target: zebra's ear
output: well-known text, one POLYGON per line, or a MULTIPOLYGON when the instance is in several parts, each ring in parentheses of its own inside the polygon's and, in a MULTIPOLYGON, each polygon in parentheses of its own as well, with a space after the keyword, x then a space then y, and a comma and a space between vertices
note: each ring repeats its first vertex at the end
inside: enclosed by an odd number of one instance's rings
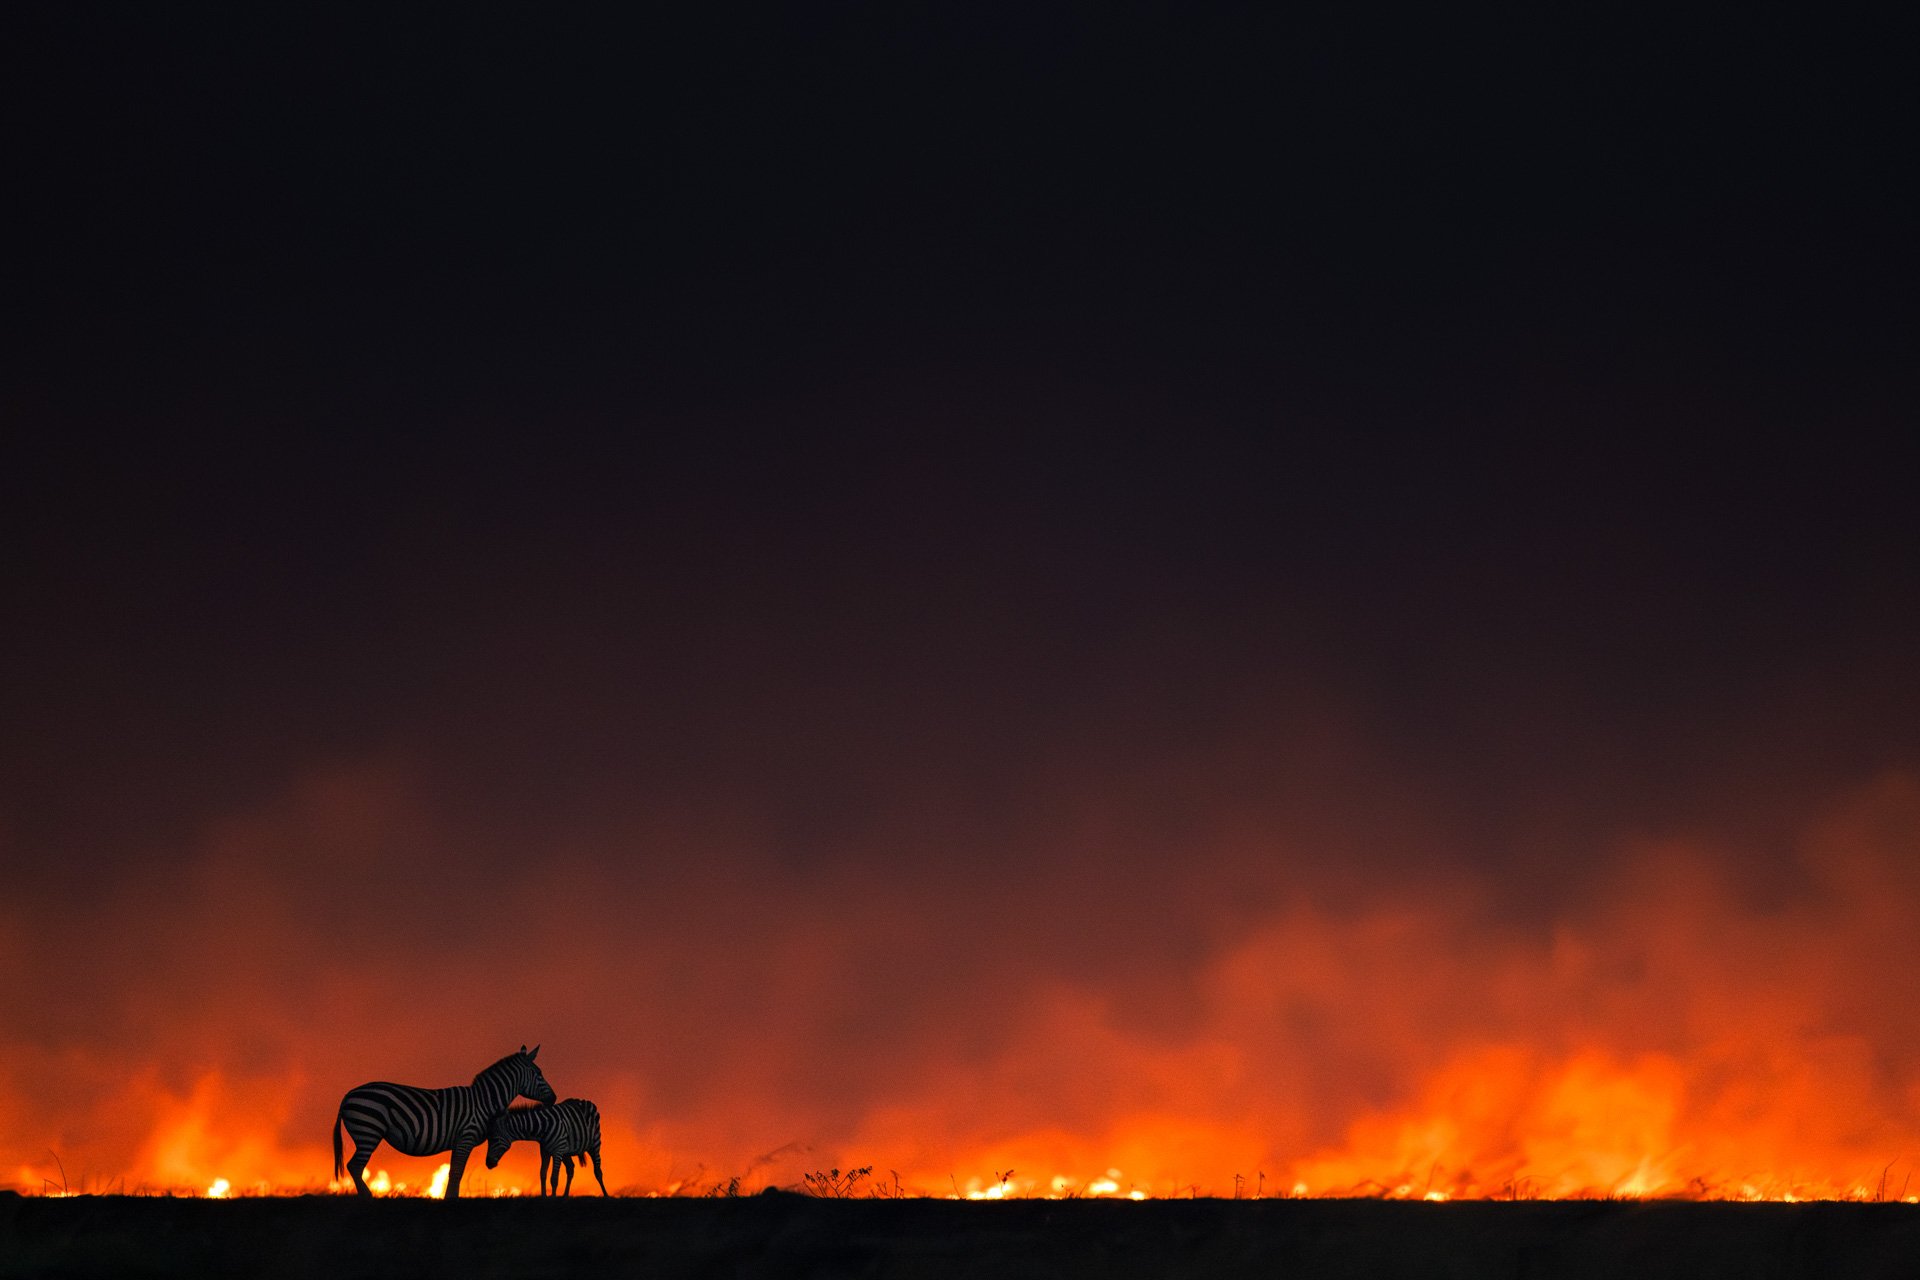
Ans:
POLYGON ((537 1058, 537 1055, 539 1051, 540 1045, 536 1044, 532 1050, 527 1054, 530 1060, 537 1058))
POLYGON ((520 1047, 519 1052, 523 1054, 527 1053, 527 1046, 523 1043, 520 1047))

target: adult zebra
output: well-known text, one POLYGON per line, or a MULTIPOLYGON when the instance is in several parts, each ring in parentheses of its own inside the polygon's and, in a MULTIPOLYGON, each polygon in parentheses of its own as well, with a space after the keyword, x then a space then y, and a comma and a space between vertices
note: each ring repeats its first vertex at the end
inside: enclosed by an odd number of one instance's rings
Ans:
POLYGON ((538 1140, 541 1154, 540 1177, 542 1195, 548 1194, 548 1173, 551 1168, 553 1194, 559 1194, 560 1165, 564 1162, 567 1174, 567 1191, 569 1196, 574 1173, 574 1156, 589 1156, 603 1195, 608 1194, 602 1175, 600 1116, 596 1105, 589 1100, 569 1098, 555 1105, 510 1109, 494 1118, 488 1138, 486 1166, 495 1169, 513 1142, 520 1140, 538 1140))
POLYGON ((529 1052, 523 1044, 518 1052, 496 1062, 475 1076, 472 1085, 430 1089, 375 1081, 355 1087, 343 1097, 333 1131, 336 1180, 342 1172, 342 1128, 354 1140, 355 1152, 345 1166, 361 1196, 372 1195, 362 1175, 375 1147, 383 1139, 401 1153, 417 1157, 451 1151, 446 1199, 457 1198, 466 1162, 472 1149, 487 1139, 492 1121, 520 1096, 551 1104, 557 1096, 535 1063, 539 1045, 529 1052))

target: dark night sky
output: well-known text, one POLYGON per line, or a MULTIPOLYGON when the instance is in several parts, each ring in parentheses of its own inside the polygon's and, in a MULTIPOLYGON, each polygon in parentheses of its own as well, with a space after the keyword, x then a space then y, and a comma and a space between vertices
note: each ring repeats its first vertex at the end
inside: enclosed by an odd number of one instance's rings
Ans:
POLYGON ((1708 22, 1366 11, 1329 23, 1266 13, 968 4, 914 14, 838 5, 617 30, 570 18, 363 18, 286 5, 200 28, 164 9, 8 17, 6 332, 0 398, 0 849, 18 898, 57 921, 106 885, 147 884, 228 815, 256 812, 318 769, 401 775, 442 852, 382 854, 398 882, 535 875, 544 849, 581 850, 669 904, 710 847, 741 883, 921 884, 959 912, 983 882, 1013 886, 970 926, 983 946, 1027 946, 1046 902, 1140 940, 1142 971, 1308 879, 1329 895, 1464 871, 1506 886, 1522 916, 1582 890, 1595 857, 1640 834, 1700 835, 1765 868, 1830 796, 1920 761, 1914 188, 1915 81, 1886 33, 1768 6, 1708 22), (1245 850, 1277 832, 1295 853, 1269 863, 1245 850))

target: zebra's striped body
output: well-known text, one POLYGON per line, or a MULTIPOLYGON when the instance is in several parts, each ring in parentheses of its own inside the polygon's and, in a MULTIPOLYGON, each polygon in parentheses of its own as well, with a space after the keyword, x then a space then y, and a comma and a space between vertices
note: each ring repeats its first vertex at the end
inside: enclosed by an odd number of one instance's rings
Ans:
POLYGON ((534 1061, 539 1046, 530 1052, 523 1045, 520 1051, 500 1060, 477 1075, 471 1085, 432 1089, 381 1082, 366 1083, 347 1092, 341 1104, 333 1134, 336 1180, 342 1172, 342 1128, 354 1140, 355 1152, 345 1166, 360 1195, 372 1195, 362 1175, 375 1147, 383 1140, 405 1155, 424 1156, 446 1151, 451 1153, 446 1199, 457 1198, 466 1162, 473 1148, 486 1140, 494 1118, 505 1111, 516 1097, 525 1096, 544 1103, 553 1103, 555 1095, 534 1061))
POLYGON ((600 1116, 595 1103, 582 1099, 567 1099, 555 1105, 513 1109, 495 1117, 489 1133, 486 1163, 489 1169, 496 1167, 513 1142, 521 1140, 538 1141, 541 1154, 541 1194, 549 1194, 548 1175, 550 1167, 553 1193, 558 1195, 560 1166, 564 1162, 567 1174, 566 1194, 570 1194, 575 1157, 584 1155, 591 1158, 595 1175, 604 1195, 608 1194, 602 1174, 600 1116))

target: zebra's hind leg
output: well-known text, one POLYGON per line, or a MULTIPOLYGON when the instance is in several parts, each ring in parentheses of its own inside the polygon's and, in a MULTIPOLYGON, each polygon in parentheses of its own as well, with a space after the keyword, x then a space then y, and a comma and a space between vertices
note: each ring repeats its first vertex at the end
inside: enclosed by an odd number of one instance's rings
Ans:
POLYGON ((355 1142, 355 1152, 346 1163, 346 1168, 360 1196, 372 1198, 372 1193, 365 1180, 364 1171, 380 1139, 365 1137, 349 1129, 349 1134, 355 1142))
POLYGON ((601 1155, 600 1148, 597 1144, 589 1149, 588 1154, 592 1161, 594 1175, 601 1188, 603 1196, 609 1195, 602 1176, 601 1155))

